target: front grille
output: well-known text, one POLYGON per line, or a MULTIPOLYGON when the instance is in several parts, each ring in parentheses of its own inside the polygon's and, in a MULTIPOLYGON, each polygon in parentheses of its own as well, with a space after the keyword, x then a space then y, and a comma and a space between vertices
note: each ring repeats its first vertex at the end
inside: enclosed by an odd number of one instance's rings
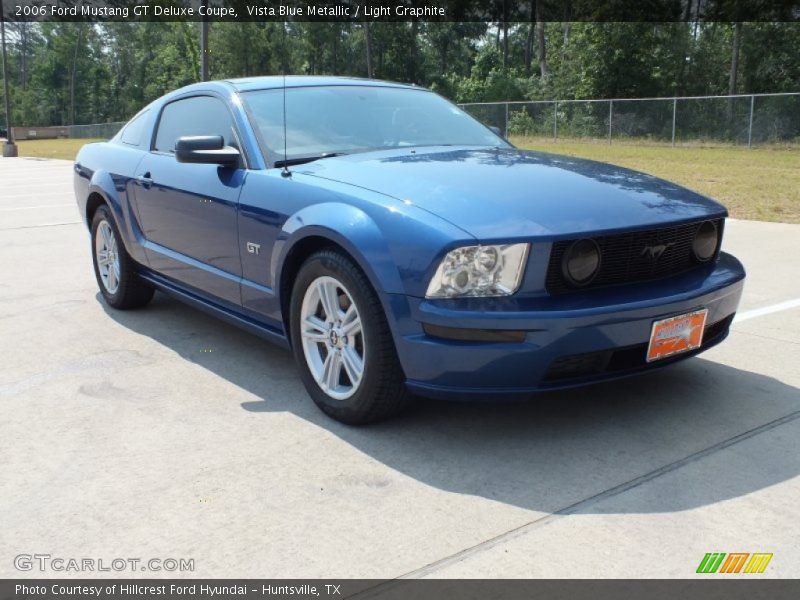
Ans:
MULTIPOLYGON (((602 236, 592 238, 598 244, 601 255, 600 267, 597 274, 589 284, 582 286, 575 286, 568 281, 562 271, 562 262, 567 249, 577 240, 567 240, 555 242, 552 247, 546 280, 547 291, 554 295, 627 283, 646 281, 664 278, 686 271, 701 264, 694 256, 692 248, 695 234, 704 220, 678 226, 602 236), (660 245, 667 246, 661 255, 655 258, 648 254, 645 248, 660 245)), ((717 228, 719 240, 716 253, 722 240, 723 218, 714 221, 717 228)))
POLYGON ((544 383, 562 382, 572 379, 590 378, 617 373, 632 372, 662 365, 693 355, 721 341, 727 334, 734 317, 734 313, 713 324, 705 326, 701 348, 651 363, 646 360, 648 343, 640 344, 613 349, 561 357, 552 362, 544 377, 544 383))

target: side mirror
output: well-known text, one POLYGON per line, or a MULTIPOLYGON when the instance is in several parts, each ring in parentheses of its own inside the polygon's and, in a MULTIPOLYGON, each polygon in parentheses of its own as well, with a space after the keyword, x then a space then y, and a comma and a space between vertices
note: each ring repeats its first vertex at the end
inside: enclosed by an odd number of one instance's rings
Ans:
POLYGON ((182 163, 213 164, 229 167, 237 167, 240 162, 240 152, 235 148, 224 145, 224 140, 222 136, 188 136, 179 138, 176 142, 175 154, 177 161, 182 163))
POLYGON ((497 135, 502 138, 504 138, 502 131, 499 127, 493 126, 488 126, 488 127, 491 131, 497 135))

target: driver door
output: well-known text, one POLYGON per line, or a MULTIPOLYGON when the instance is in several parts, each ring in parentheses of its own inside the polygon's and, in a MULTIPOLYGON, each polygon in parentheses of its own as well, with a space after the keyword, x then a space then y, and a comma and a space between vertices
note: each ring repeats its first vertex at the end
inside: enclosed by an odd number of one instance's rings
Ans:
POLYGON ((145 246, 151 268, 162 275, 192 289, 197 293, 237 306, 241 305, 241 264, 238 246, 237 215, 239 195, 247 173, 242 164, 236 168, 207 164, 178 163, 175 157, 175 143, 179 137, 197 135, 222 135, 227 145, 236 146, 233 120, 225 101, 215 96, 201 95, 178 99, 164 106, 159 119, 151 151, 138 166, 136 174, 135 199, 141 227, 146 239, 145 246))

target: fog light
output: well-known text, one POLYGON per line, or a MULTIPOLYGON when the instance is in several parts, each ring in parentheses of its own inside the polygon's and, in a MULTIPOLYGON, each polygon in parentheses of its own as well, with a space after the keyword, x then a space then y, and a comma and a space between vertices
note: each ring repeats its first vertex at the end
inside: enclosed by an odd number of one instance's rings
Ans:
POLYGON ((699 261, 703 262, 707 261, 713 257, 716 251, 719 239, 716 225, 710 221, 706 221, 701 224, 696 233, 693 244, 693 251, 695 256, 699 261))
POLYGON ((601 259, 600 250, 596 242, 590 239, 583 239, 575 242, 568 248, 564 255, 562 263, 562 271, 565 277, 570 283, 580 286, 588 284, 598 272, 601 259))

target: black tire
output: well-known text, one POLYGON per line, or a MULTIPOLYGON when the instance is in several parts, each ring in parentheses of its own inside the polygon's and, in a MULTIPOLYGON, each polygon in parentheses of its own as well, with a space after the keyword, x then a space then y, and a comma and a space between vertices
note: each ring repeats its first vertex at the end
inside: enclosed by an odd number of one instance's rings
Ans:
POLYGON ((98 207, 92 219, 91 232, 91 245, 94 270, 99 289, 107 304, 117 309, 125 310, 138 308, 147 304, 153 297, 154 289, 139 278, 136 264, 127 252, 115 222, 107 206, 103 205, 98 207), (97 242, 98 231, 102 223, 108 224, 115 239, 120 270, 118 284, 114 290, 110 291, 103 280, 97 254, 97 242))
POLYGON ((366 277, 350 259, 338 251, 329 249, 320 251, 309 257, 300 268, 293 287, 290 308, 290 324, 293 352, 301 373, 301 378, 309 394, 320 409, 335 420, 352 425, 360 425, 381 420, 397 414, 409 403, 411 397, 405 385, 405 377, 398 359, 392 336, 381 303, 366 277), (307 362, 301 338, 301 311, 304 297, 309 287, 314 281, 323 276, 332 277, 343 284, 351 296, 361 320, 364 349, 363 375, 355 392, 347 399, 336 399, 328 395, 316 381, 307 362))

